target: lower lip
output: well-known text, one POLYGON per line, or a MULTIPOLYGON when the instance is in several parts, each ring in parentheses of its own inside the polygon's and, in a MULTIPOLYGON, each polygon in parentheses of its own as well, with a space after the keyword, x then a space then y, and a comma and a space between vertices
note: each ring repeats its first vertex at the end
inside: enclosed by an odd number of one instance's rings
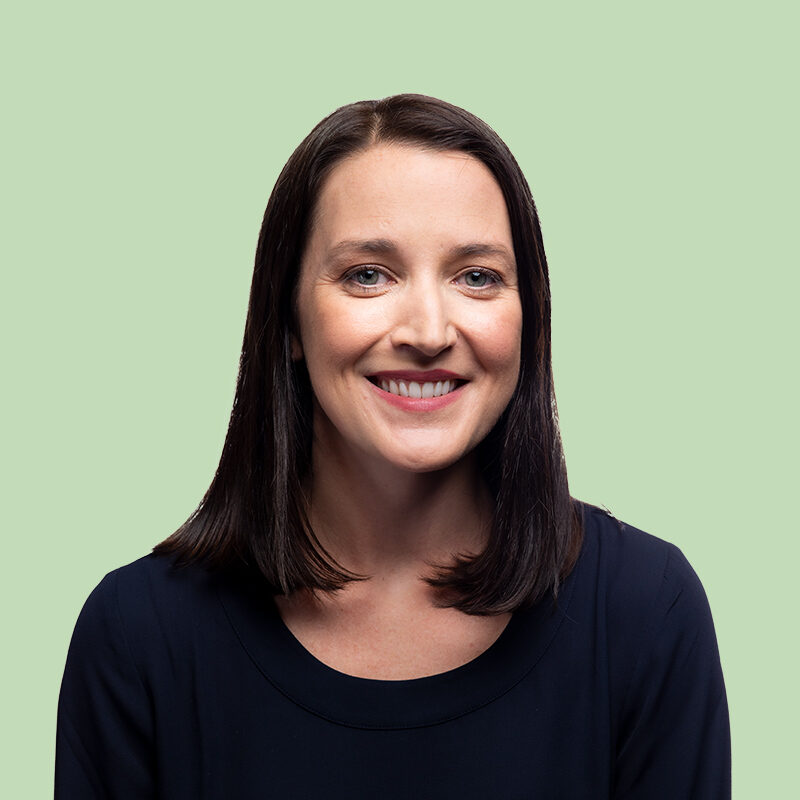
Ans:
POLYGON ((461 385, 447 394, 436 397, 426 398, 416 398, 400 396, 384 390, 369 380, 369 385, 377 392, 380 397, 390 404, 405 411, 430 412, 446 407, 458 399, 462 390, 466 384, 461 385))

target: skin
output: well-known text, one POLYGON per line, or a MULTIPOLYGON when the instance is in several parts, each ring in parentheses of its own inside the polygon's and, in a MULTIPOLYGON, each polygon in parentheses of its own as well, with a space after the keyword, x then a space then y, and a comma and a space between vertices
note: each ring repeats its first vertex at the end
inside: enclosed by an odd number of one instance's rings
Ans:
POLYGON ((279 601, 284 620, 309 649, 324 653, 327 641, 365 639, 376 645, 351 669, 395 677, 474 657, 497 637, 511 615, 479 618, 435 606, 432 590, 419 577, 432 572, 425 562, 448 563, 453 552, 479 552, 487 535, 491 503, 478 472, 473 449, 488 434, 512 396, 519 374, 522 316, 510 224, 501 189, 484 164, 462 152, 437 152, 407 145, 381 144, 343 160, 331 171, 320 193, 315 221, 302 259, 296 306, 298 334, 293 343, 293 356, 306 362, 315 397, 310 520, 322 543, 344 567, 373 577, 325 599, 298 596, 279 601), (458 376, 457 392, 434 401, 398 400, 375 385, 383 373, 421 378, 437 369, 458 376), (424 661, 419 644, 420 629, 432 637, 444 660, 424 661))

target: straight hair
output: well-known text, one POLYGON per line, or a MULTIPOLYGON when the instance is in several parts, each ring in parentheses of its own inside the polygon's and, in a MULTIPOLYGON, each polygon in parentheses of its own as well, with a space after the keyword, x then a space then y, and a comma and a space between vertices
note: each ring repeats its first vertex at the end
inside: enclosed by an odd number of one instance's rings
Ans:
POLYGON ((548 270, 537 212, 527 181, 507 146, 485 122, 455 105, 424 95, 402 94, 379 100, 357 102, 341 107, 317 124, 293 153, 280 174, 268 202, 259 235, 233 409, 216 475, 197 509, 172 535, 153 549, 157 555, 173 555, 177 564, 200 563, 209 568, 243 571, 265 581, 270 594, 289 594, 302 588, 334 593, 350 582, 370 579, 342 567, 322 546, 309 523, 304 483, 311 465, 312 431, 312 390, 304 362, 291 359, 291 337, 295 330, 294 301, 300 266, 323 183, 336 164, 379 143, 401 143, 438 151, 459 151, 480 160, 492 173, 503 192, 511 225, 523 319, 520 370, 513 397, 492 430, 476 450, 481 470, 495 503, 487 547, 479 554, 454 554, 452 565, 431 564, 436 574, 423 578, 441 594, 441 607, 453 607, 471 615, 493 615, 531 607, 549 593, 555 600, 561 583, 577 561, 583 537, 582 505, 570 496, 554 391, 551 358, 551 303, 548 270))

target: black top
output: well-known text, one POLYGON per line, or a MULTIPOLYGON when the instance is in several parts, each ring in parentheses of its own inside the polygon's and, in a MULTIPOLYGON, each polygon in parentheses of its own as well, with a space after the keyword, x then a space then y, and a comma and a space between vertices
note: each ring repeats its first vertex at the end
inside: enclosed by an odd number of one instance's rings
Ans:
POLYGON ((56 766, 56 798, 164 798, 168 800, 296 798, 499 798, 672 800, 730 798, 730 735, 725 691, 711 615, 703 587, 678 548, 620 522, 593 506, 586 506, 584 545, 576 567, 562 586, 557 609, 550 600, 515 614, 490 648, 467 664, 444 673, 412 680, 386 681, 349 676, 323 664, 300 644, 283 622, 271 597, 257 586, 192 567, 175 569, 169 560, 150 555, 107 575, 86 601, 71 642, 59 703, 56 766))

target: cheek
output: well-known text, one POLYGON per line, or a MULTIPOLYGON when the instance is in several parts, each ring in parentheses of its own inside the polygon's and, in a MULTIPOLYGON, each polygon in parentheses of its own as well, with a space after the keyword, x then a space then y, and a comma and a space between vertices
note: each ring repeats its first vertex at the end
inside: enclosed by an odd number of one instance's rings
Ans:
POLYGON ((367 350, 376 338, 378 321, 370 318, 376 315, 355 314, 345 304, 330 302, 319 302, 306 305, 301 321, 301 333, 304 353, 309 371, 312 375, 336 371, 343 366, 352 364, 367 350))
POLYGON ((505 313, 488 317, 482 321, 480 325, 473 329, 479 334, 473 338, 475 348, 486 369, 505 376, 515 384, 519 370, 521 351, 521 336, 522 326, 521 311, 517 308, 511 308, 505 313))

